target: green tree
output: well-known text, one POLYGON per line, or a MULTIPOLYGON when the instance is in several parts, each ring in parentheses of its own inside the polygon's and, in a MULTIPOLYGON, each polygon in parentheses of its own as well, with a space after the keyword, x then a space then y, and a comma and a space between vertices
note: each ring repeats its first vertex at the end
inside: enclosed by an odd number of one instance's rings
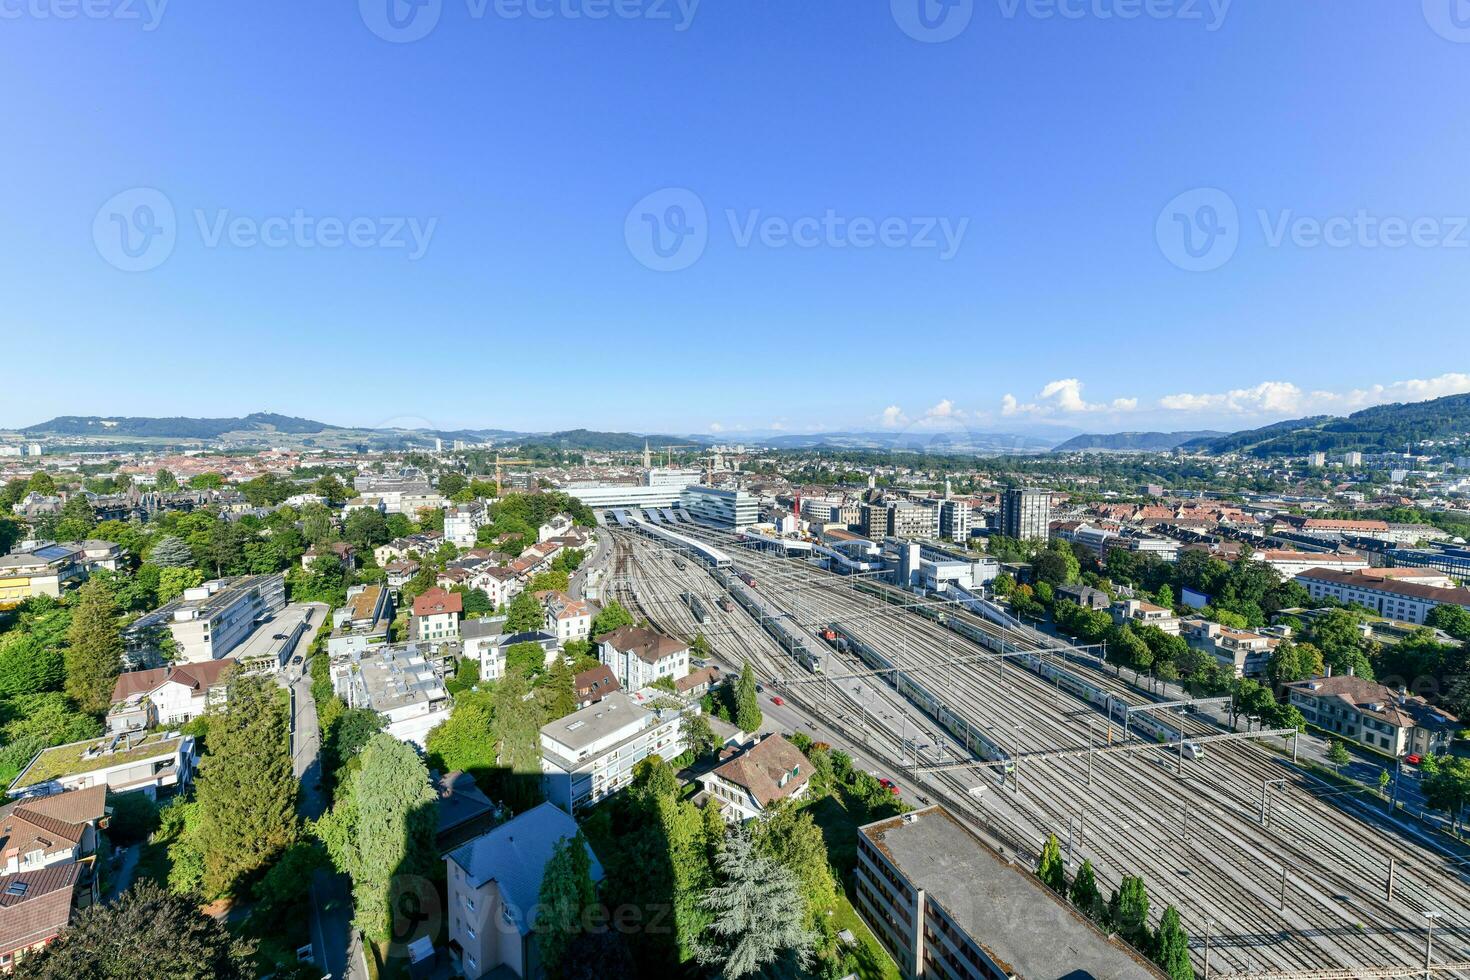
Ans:
POLYGON ((144 880, 131 887, 117 902, 94 904, 78 914, 53 942, 16 961, 14 977, 36 980, 136 980, 144 977, 162 980, 247 980, 257 975, 251 944, 233 937, 222 921, 202 914, 193 901, 169 894, 154 883, 144 880))
POLYGON ((489 789, 498 758, 497 744, 498 738, 490 696, 479 693, 457 697, 448 719, 431 730, 425 740, 430 766, 441 772, 461 771, 470 773, 482 788, 489 789))
POLYGON ((736 685, 735 700, 735 724, 744 732, 758 732, 764 718, 757 697, 755 677, 750 664, 747 660, 743 666, 736 685))
POLYGON ((539 573, 533 577, 527 587, 526 591, 532 593, 547 591, 565 592, 569 586, 569 574, 564 571, 550 570, 539 573))
POLYGON ((596 894, 590 871, 591 865, 586 838, 579 832, 572 838, 564 838, 556 844, 544 871, 539 895, 540 909, 536 925, 536 937, 543 967, 550 978, 563 977, 562 962, 568 950, 589 920, 587 913, 596 905, 596 894))
POLYGON ((546 679, 546 706, 548 721, 562 718, 577 710, 577 699, 573 673, 565 655, 558 653, 554 658, 546 679))
POLYGON ((1163 914, 1154 942, 1155 960, 1172 980, 1193 980, 1194 976, 1189 953, 1189 939, 1183 928, 1178 910, 1170 904, 1163 914))
POLYGON ((1066 872, 1058 841, 1054 834, 1049 834, 1040 855, 1036 872, 1041 881, 1060 895, 1067 895, 1066 872))
POLYGON ((520 593, 511 601, 507 615, 506 632, 510 634, 538 631, 544 628, 545 620, 545 611, 529 589, 520 593))
POLYGON ((594 618, 591 629, 592 637, 599 637, 623 626, 635 624, 635 620, 629 611, 616 600, 612 600, 605 605, 594 618))
POLYGON ((0 699, 62 689, 66 678, 65 659, 60 650, 53 646, 46 646, 37 636, 21 631, 0 634, 0 699))
POLYGON ((57 488, 53 478, 46 472, 38 470, 30 476, 26 484, 26 492, 34 492, 46 496, 55 496, 57 488))
POLYGON ((1465 807, 1470 806, 1470 758, 1456 756, 1426 757, 1419 786, 1431 808, 1449 813, 1452 825, 1465 807))
POLYGON ((187 589, 196 587, 202 584, 204 580, 203 572, 196 568, 188 567, 164 567, 159 571, 157 594, 160 604, 169 602, 182 595, 187 589))
POLYGON ((192 551, 183 539, 175 535, 169 534, 159 539, 147 553, 147 561, 162 568, 184 568, 194 564, 194 556, 192 551))
POLYGON ((1275 684, 1282 685, 1322 675, 1325 669, 1322 652, 1310 643, 1293 643, 1288 641, 1282 643, 1272 652, 1268 661, 1267 674, 1275 684))
POLYGON ((55 536, 58 540, 72 542, 84 540, 96 524, 95 513, 84 493, 77 493, 69 498, 63 506, 55 531, 55 536))
POLYGON ((500 785, 496 795, 518 813, 537 804, 541 798, 540 784, 541 778, 540 713, 534 701, 527 699, 528 683, 520 672, 508 671, 507 676, 496 685, 492 698, 497 744, 497 775, 500 785))
POLYGON ((1094 921, 1101 921, 1106 914, 1100 890, 1097 885, 1095 871, 1090 860, 1084 860, 1080 867, 1071 887, 1070 898, 1074 906, 1094 921))
POLYGON ((348 491, 338 478, 332 474, 324 474, 311 485, 311 493, 321 497, 330 505, 342 504, 348 497, 348 491))
POLYGON ((211 719, 207 753, 201 762, 197 786, 199 824, 196 839, 204 855, 203 889, 210 896, 238 893, 242 885, 269 866, 297 837, 296 802, 298 783, 293 772, 289 749, 287 712, 278 685, 261 676, 236 676, 230 680, 224 709, 211 719))
POLYGON ((534 681, 546 671, 546 654, 541 645, 531 642, 523 642, 510 645, 506 651, 506 674, 516 673, 523 677, 528 681, 534 681))
POLYGON ((1329 744, 1327 756, 1329 762, 1333 764, 1336 769, 1340 770, 1342 766, 1349 764, 1352 760, 1351 755, 1340 739, 1332 739, 1329 744))
POLYGON ((176 476, 169 470, 160 468, 155 474, 155 488, 161 492, 176 492, 179 488, 179 484, 176 476))
POLYGON ((1146 950, 1149 945, 1148 919, 1149 900, 1144 880, 1138 876, 1124 875, 1119 890, 1114 893, 1108 904, 1109 917, 1113 926, 1124 939, 1140 950, 1146 950))
MULTIPOLYGON (((838 886, 829 863, 827 848, 821 832, 809 811, 787 802, 768 809, 766 816, 752 832, 758 850, 794 875, 799 885, 813 925, 837 904, 838 886)), ((723 825, 718 843, 723 844, 723 825)))
POLYGON ((356 924, 373 940, 384 941, 391 935, 392 889, 395 875, 432 875, 436 856, 434 844, 437 796, 430 782, 427 770, 412 747, 383 732, 373 737, 361 752, 360 767, 350 775, 330 812, 317 823, 317 830, 338 869, 352 876, 356 924))
POLYGON ((68 647, 65 654, 66 692, 84 712, 96 715, 106 712, 110 705, 114 686, 121 669, 121 659, 124 649, 118 624, 115 601, 110 589, 101 578, 83 584, 67 637, 68 647))
POLYGON ((693 948, 700 963, 716 968, 726 980, 737 980, 774 966, 784 976, 810 966, 816 935, 806 926, 807 912, 796 876, 770 858, 759 853, 749 835, 740 829, 728 837, 718 859, 718 883, 707 892, 701 904, 711 919, 703 935, 693 948))

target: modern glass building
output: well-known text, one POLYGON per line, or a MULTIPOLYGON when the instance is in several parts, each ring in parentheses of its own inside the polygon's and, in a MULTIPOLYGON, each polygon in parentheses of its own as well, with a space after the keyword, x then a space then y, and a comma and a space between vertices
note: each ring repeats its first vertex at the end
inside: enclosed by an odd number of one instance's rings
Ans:
POLYGON ((759 503, 755 497, 743 491, 701 486, 690 486, 683 490, 680 499, 685 509, 698 520, 724 527, 739 528, 758 523, 759 519, 759 503))

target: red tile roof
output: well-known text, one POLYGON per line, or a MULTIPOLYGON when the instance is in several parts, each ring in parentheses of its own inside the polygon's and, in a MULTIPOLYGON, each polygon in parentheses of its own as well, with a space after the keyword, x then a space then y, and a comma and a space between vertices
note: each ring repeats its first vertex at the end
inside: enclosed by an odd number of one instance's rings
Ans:
POLYGON ((112 699, 113 703, 123 702, 133 697, 152 693, 167 683, 179 683, 194 691, 205 690, 225 681, 227 672, 238 663, 233 657, 218 660, 123 673, 116 680, 112 699))
POLYGON ((462 594, 452 593, 439 588, 432 588, 415 598, 412 611, 414 617, 448 613, 463 614, 462 594))

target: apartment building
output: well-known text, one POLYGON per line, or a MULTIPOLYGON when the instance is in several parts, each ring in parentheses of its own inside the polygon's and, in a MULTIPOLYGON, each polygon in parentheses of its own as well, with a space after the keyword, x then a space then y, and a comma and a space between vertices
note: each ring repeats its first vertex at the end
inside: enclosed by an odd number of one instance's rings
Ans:
POLYGON ((1137 628, 1148 626, 1154 626, 1171 635, 1179 635, 1181 631, 1181 623, 1172 611, 1158 605, 1135 599, 1115 601, 1109 610, 1115 622, 1121 625, 1130 624, 1137 628))
MULTIPOLYGON (((70 924, 74 912, 82 903, 84 868, 77 863, 56 865, 32 871, 0 876, 0 974, 9 975, 28 954, 49 944, 70 924)), ((87 893, 87 904, 96 897, 87 893)))
POLYGON ((960 543, 968 542, 972 523, 969 503, 965 500, 946 499, 939 502, 938 511, 939 536, 960 543))
POLYGON ((185 591, 182 596, 137 620, 124 631, 124 639, 132 658, 140 662, 157 662, 159 640, 163 629, 171 633, 176 649, 174 663, 201 663, 226 657, 258 628, 285 607, 284 577, 280 574, 243 576, 213 580, 185 591))
POLYGON ((63 792, 101 786, 114 793, 141 791, 154 798, 163 790, 185 787, 191 781, 197 760, 194 737, 176 732, 162 733, 127 732, 48 748, 40 751, 8 787, 11 797, 45 796, 63 792))
MULTIPOLYGON (((571 816, 549 803, 544 803, 450 852, 446 857, 447 926, 449 951, 466 980, 475 980, 490 975, 535 978, 543 975, 535 931, 541 906, 540 893, 546 866, 562 841, 577 839, 578 826, 571 816)), ((604 872, 590 845, 585 845, 594 886, 603 879, 604 872)))
POLYGON ((1038 488, 1009 488, 1001 495, 998 528, 1000 534, 1020 540, 1046 540, 1049 534, 1051 510, 1051 494, 1049 490, 1038 488))
POLYGON ((1344 675, 1317 677, 1287 685, 1290 703, 1298 708, 1309 723, 1357 742, 1371 749, 1397 757, 1409 754, 1427 755, 1449 751, 1454 735, 1460 726, 1457 718, 1431 705, 1423 698, 1408 694, 1402 687, 1396 692, 1385 686, 1350 673, 1344 675))
POLYGON ((1161 978, 1166 975, 1132 948, 1100 931, 1065 899, 1049 890, 1030 872, 984 844, 942 807, 935 806, 858 828, 855 880, 856 909, 893 957, 904 980, 1011 980, 1015 978, 1161 978))
POLYGON ((334 692, 350 708, 376 711, 388 720, 384 730, 396 738, 423 747, 428 732, 449 717, 451 702, 440 670, 416 643, 377 647, 367 653, 354 652, 331 662, 331 675, 334 692))
POLYGON ((698 777, 709 804, 718 806, 726 821, 742 823, 762 816, 771 805, 784 800, 800 800, 809 792, 810 765, 802 752, 780 734, 771 734, 752 746, 728 749, 722 755, 724 761, 715 769, 698 777))
POLYGON ((238 665, 232 657, 218 660, 169 666, 121 673, 115 682, 111 707, 105 720, 110 733, 180 724, 201 716, 209 707, 223 702, 230 677, 238 665))
POLYGON ((550 592, 545 599, 545 631, 556 638, 561 645, 574 640, 584 640, 589 637, 594 613, 593 607, 585 600, 574 598, 562 592, 550 592))
POLYGON ((1264 549, 1250 553, 1250 560, 1263 563, 1277 571, 1285 581, 1318 567, 1347 574, 1369 568, 1368 559, 1356 554, 1316 554, 1294 550, 1274 549, 1264 549))
POLYGON ((448 592, 438 587, 428 589, 413 600, 409 631, 413 639, 420 641, 458 640, 460 636, 460 621, 463 611, 463 598, 460 593, 448 592))
POLYGON ((1322 568, 1314 568, 1298 575, 1295 580, 1305 587, 1314 600, 1331 599, 1360 605, 1383 617, 1422 626, 1430 612, 1441 605, 1452 605, 1470 609, 1470 590, 1440 588, 1368 575, 1355 575, 1322 568))
POLYGON ((1202 619, 1191 619, 1184 622, 1183 635, 1191 646, 1213 656, 1223 669, 1238 677, 1261 677, 1265 675, 1271 653, 1280 643, 1279 639, 1243 630, 1237 630, 1202 619))
POLYGON ((66 589, 78 585, 88 577, 81 548, 71 545, 45 544, 30 550, 13 553, 0 558, 0 604, 17 604, 35 596, 59 597, 66 589))
POLYGON ((542 727, 540 734, 542 753, 543 789, 548 800, 569 814, 598 802, 629 784, 635 764, 656 753, 667 760, 685 751, 681 712, 676 708, 646 708, 638 706, 625 691, 615 691, 594 704, 542 727))
POLYGON ((662 677, 675 682, 689 673, 689 650, 686 644, 646 628, 634 626, 623 626, 598 638, 600 661, 611 668, 621 685, 628 691, 638 691, 662 677))
POLYGON ((374 585, 356 585, 348 589, 346 604, 333 612, 333 629, 328 638, 327 647, 329 656, 334 657, 365 650, 369 647, 387 642, 388 636, 394 613, 392 595, 389 589, 374 585))
POLYGON ((891 536, 908 539, 921 538, 932 538, 936 536, 938 510, 905 500, 892 502, 886 507, 886 531, 891 536))
POLYGON ((468 548, 475 545, 479 529, 488 523, 488 511, 482 503, 476 502, 452 505, 444 510, 444 538, 458 547, 468 548))

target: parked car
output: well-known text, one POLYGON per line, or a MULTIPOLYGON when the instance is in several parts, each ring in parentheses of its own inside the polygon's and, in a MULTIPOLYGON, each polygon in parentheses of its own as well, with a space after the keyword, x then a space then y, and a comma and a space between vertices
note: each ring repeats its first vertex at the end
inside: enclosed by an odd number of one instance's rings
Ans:
POLYGON ((1417 766, 1421 764, 1424 758, 1419 754, 1416 753, 1405 756, 1404 760, 1408 765, 1417 766))
POLYGON ((294 665, 299 665, 303 662, 303 658, 300 654, 292 658, 291 663, 294 665))
POLYGON ((771 703, 777 706, 781 706, 785 703, 783 698, 779 696, 771 696, 771 703))

